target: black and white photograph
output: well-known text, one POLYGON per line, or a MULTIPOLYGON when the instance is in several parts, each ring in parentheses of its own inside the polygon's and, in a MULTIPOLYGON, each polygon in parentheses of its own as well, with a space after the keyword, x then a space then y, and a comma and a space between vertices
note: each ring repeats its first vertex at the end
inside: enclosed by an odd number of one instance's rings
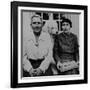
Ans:
POLYGON ((41 76, 66 75, 72 75, 79 74, 79 46, 80 46, 78 42, 79 34, 79 16, 80 14, 58 12, 46 12, 34 11, 36 12, 28 11, 22 11, 22 17, 21 15, 22 20, 21 23, 22 21, 21 27, 22 25, 22 41, 23 39, 22 48, 22 69, 22 77, 28 77, 41 76))
POLYGON ((13 43, 12 47, 14 47, 13 51, 12 49, 13 54, 12 67, 12 87, 38 86, 42 86, 47 85, 45 86, 52 85, 61 85, 65 83, 66 84, 73 84, 86 83, 87 81, 87 24, 87 7, 85 6, 76 6, 71 5, 53 4, 32 3, 28 2, 24 3, 25 2, 12 2, 12 24, 12 35, 13 43), (14 60, 17 59, 16 61, 14 60))

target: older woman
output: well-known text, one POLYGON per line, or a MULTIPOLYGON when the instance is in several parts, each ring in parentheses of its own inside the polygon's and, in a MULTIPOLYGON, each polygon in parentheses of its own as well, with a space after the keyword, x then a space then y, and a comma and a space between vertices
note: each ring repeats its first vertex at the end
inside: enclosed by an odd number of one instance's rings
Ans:
POLYGON ((54 50, 54 57, 56 61, 58 70, 59 72, 59 74, 66 75, 74 74, 78 74, 79 72, 79 47, 77 39, 77 36, 70 32, 70 30, 72 26, 72 22, 68 19, 63 19, 61 22, 61 27, 62 31, 61 33, 57 35, 57 37, 55 41, 54 50))
POLYGON ((48 33, 42 32, 42 18, 40 16, 36 15, 34 15, 33 17, 32 15, 31 21, 32 33, 31 31, 30 36, 27 41, 25 47, 25 54, 23 58, 23 67, 24 71, 23 75, 24 77, 35 76, 51 75, 50 72, 47 72, 50 67, 51 64, 54 64, 54 61, 52 55, 52 46, 51 48, 52 44, 51 42, 50 35, 48 33))

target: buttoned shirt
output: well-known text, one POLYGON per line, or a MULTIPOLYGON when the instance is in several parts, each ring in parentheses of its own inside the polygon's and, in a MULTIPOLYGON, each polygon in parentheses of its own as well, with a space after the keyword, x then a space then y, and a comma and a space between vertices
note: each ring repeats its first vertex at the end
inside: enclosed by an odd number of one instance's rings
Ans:
POLYGON ((45 70, 47 70, 50 64, 50 63, 54 63, 54 61, 52 55, 52 45, 50 35, 48 33, 42 32, 41 33, 38 40, 38 44, 36 41, 35 36, 33 32, 30 32, 30 36, 26 42, 25 49, 25 54, 27 55, 25 55, 23 60, 24 70, 29 71, 32 67, 31 63, 27 60, 30 58, 34 60, 36 60, 40 59, 45 58, 41 64, 39 68, 45 72, 45 70))

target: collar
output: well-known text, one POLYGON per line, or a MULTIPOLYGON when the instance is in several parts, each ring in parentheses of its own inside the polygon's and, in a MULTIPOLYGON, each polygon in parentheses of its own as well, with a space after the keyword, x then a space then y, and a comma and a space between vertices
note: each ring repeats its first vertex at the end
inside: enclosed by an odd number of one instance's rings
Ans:
MULTIPOLYGON (((40 40, 44 41, 47 36, 44 35, 46 34, 42 31, 39 37, 39 41, 40 40)), ((32 32, 31 30, 29 40, 34 40, 32 41, 36 42, 34 32, 33 34, 33 30, 32 32)))

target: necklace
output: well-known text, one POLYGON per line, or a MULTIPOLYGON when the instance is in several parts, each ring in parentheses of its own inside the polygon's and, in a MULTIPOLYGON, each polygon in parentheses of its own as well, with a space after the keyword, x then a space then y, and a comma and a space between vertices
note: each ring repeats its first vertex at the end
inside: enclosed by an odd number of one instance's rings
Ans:
POLYGON ((35 46, 38 47, 39 45, 38 41, 37 43, 36 41, 35 46))
POLYGON ((39 37, 36 37, 36 39, 35 46, 38 47, 39 45, 39 37))

